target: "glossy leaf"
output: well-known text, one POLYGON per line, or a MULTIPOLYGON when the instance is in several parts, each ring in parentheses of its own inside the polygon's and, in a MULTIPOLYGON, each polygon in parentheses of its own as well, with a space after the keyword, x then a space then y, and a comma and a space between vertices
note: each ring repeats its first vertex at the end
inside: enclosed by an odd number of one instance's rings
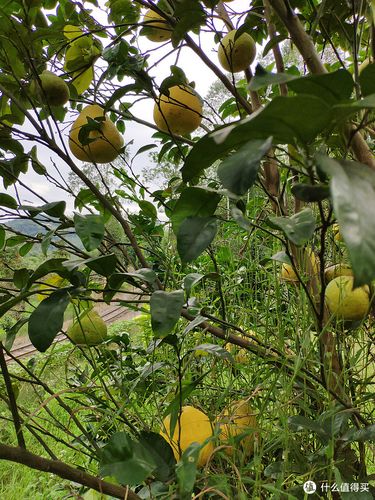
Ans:
POLYGON ((375 93, 375 63, 371 63, 366 66, 361 72, 359 76, 359 80, 361 88, 362 94, 363 96, 367 96, 375 93))
POLYGON ((330 193, 329 186, 322 184, 316 185, 306 184, 300 183, 302 184, 296 184, 292 186, 291 191, 296 198, 302 201, 309 202, 318 202, 323 200, 329 198, 330 193))
POLYGON ((314 214, 310 208, 305 208, 305 209, 289 217, 270 217, 269 220, 272 226, 283 231, 286 237, 293 243, 298 246, 300 246, 309 241, 314 233, 316 222, 314 214))
POLYGON ((272 145, 272 137, 265 141, 261 140, 256 140, 250 141, 234 153, 225 159, 220 165, 218 169, 218 176, 224 188, 239 196, 244 195, 255 182, 257 178, 260 162, 263 157, 269 150, 272 145))
POLYGON ((140 444, 132 439, 124 432, 117 432, 112 436, 107 444, 101 449, 100 470, 101 475, 106 476, 114 476, 118 482, 129 485, 136 485, 143 481, 156 469, 157 465, 149 452, 140 444))
POLYGON ((221 198, 219 194, 215 192, 198 187, 190 187, 183 190, 173 209, 171 217, 172 227, 175 234, 177 235, 181 224, 187 217, 205 217, 213 215, 221 198))
POLYGON ((239 148, 251 139, 266 139, 273 135, 273 144, 291 144, 298 142, 305 144, 310 142, 329 125, 331 118, 330 108, 323 100, 314 96, 299 95, 290 97, 279 96, 275 98, 264 108, 238 123, 225 126, 205 136, 196 143, 190 152, 181 171, 184 181, 187 182, 198 177, 201 173, 215 161, 231 151, 239 148))
POLYGON ((340 228, 340 232, 347 246, 350 259, 355 278, 355 287, 371 282, 375 277, 375 172, 367 166, 357 162, 343 160, 339 161, 320 154, 317 158, 317 165, 331 177, 330 186, 334 210, 340 228))
POLYGON ((69 303, 69 293, 65 290, 58 290, 54 292, 40 303, 30 316, 28 326, 28 334, 31 342, 38 351, 45 352, 53 342, 56 336, 60 331, 62 329, 65 311, 69 303))
POLYGON ((152 475, 158 480, 165 482, 172 478, 174 474, 174 469, 176 461, 171 447, 162 436, 153 432, 146 432, 144 431, 140 433, 139 442, 147 450, 157 466, 152 475))
POLYGON ((190 262, 194 260, 208 247, 215 237, 217 230, 217 222, 215 217, 188 217, 181 223, 177 236, 177 249, 182 262, 190 262))
POLYGON ((196 479, 197 473, 197 466, 199 455, 202 446, 198 443, 192 443, 183 453, 180 460, 177 465, 176 469, 176 473, 179 490, 180 498, 183 499, 191 498, 192 493, 196 479))
POLYGON ((152 293, 150 301, 151 323, 153 331, 156 337, 162 338, 171 333, 180 317, 182 308, 184 304, 184 294, 183 290, 179 290, 171 292, 167 292, 159 290, 152 293))
POLYGON ((76 232, 86 250, 91 251, 95 249, 99 246, 103 239, 104 235, 104 221, 102 216, 93 214, 81 215, 76 213, 74 216, 74 223, 76 232))

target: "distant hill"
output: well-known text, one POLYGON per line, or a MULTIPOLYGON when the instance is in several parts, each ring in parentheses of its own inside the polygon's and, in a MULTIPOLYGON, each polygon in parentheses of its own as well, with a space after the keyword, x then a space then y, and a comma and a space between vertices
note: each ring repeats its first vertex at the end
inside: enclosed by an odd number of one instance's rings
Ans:
MULTIPOLYGON (((20 219, 4 222, 5 225, 14 230, 23 234, 30 236, 34 236, 38 234, 44 234, 49 230, 43 228, 37 223, 30 219, 20 219)), ((66 235, 66 239, 80 248, 83 248, 82 243, 78 237, 75 233, 66 235)), ((50 230, 54 228, 59 224, 51 222, 47 224, 50 230)), ((59 239, 58 236, 54 238, 54 242, 59 239)))

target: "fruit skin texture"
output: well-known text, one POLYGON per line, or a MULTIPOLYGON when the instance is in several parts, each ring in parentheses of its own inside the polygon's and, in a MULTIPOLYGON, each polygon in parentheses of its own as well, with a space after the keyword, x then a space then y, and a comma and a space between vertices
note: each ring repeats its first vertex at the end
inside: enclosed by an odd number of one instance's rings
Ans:
POLYGON ((326 283, 328 283, 334 279, 340 276, 353 276, 353 272, 351 268, 351 267, 346 264, 335 264, 337 265, 332 265, 326 268, 324 272, 325 279, 326 283))
POLYGON ((36 81, 32 81, 30 87, 30 92, 41 102, 43 102, 52 106, 60 106, 65 104, 69 100, 70 94, 68 86, 64 80, 50 71, 46 70, 39 75, 40 82, 36 81))
MULTIPOLYGON (((180 442, 181 452, 184 452, 192 442, 197 442, 201 444, 212 435, 212 428, 211 423, 207 415, 201 411, 191 406, 183 406, 181 412, 180 419, 177 423, 172 437, 170 434, 170 415, 163 420, 162 428, 159 433, 171 446, 176 460, 179 460, 180 456, 178 446, 178 439, 180 431, 180 442)), ((200 451, 197 464, 198 468, 206 465, 207 461, 213 450, 213 443, 209 442, 200 451)))
POLYGON ((179 135, 187 134, 195 130, 199 127, 202 120, 202 112, 203 110, 201 100, 194 90, 190 87, 185 85, 180 85, 169 88, 169 96, 162 94, 159 98, 154 107, 154 111, 153 115, 155 124, 163 131, 179 135))
MULTIPOLYGON (((294 283, 298 283, 298 278, 292 266, 292 265, 283 262, 281 272, 281 279, 284 281, 294 283)), ((310 260, 310 264, 314 275, 319 273, 319 262, 311 248, 306 248, 306 259, 309 255, 310 260)), ((302 271, 302 275, 308 271, 308 261, 306 260, 302 271)))
POLYGON ((103 108, 95 104, 86 106, 72 125, 69 135, 69 146, 72 153, 75 157, 82 161, 101 163, 108 163, 112 161, 119 155, 119 151, 123 145, 123 138, 112 121, 106 117, 103 108), (100 117, 105 117, 105 120, 101 122, 101 126, 100 130, 90 130, 88 137, 93 141, 88 144, 82 145, 78 138, 81 128, 88 123, 87 117, 94 119, 100 117))
MULTIPOLYGON (((222 444, 228 444, 228 441, 248 431, 257 427, 257 420, 254 411, 246 400, 234 401, 228 408, 227 407, 218 418, 217 423, 220 429, 219 439, 222 444)), ((249 456, 253 454, 254 450, 255 436, 255 432, 250 433, 241 439, 240 446, 245 456, 249 456)), ((233 448, 226 448, 225 453, 231 457, 233 454, 233 448)))
POLYGON ((340 276, 333 279, 327 286, 325 292, 325 302, 331 314, 335 315, 339 319, 351 321, 361 320, 365 318, 369 310, 370 303, 369 296, 369 290, 368 286, 359 287, 353 290, 354 277, 350 276, 340 276))
POLYGON ((107 325, 96 311, 90 310, 83 316, 74 321, 72 325, 67 329, 67 334, 73 343, 83 345, 91 346, 98 345, 106 339, 107 335, 107 325))
POLYGON ((219 61, 222 67, 226 70, 235 73, 245 70, 254 61, 256 54, 256 46, 254 40, 249 34, 244 32, 235 40, 234 39, 237 30, 232 30, 221 40, 218 52, 219 61))
POLYGON ((151 41, 156 42, 163 42, 171 39, 172 32, 166 20, 156 12, 150 9, 145 14, 143 20, 144 26, 148 28, 148 32, 144 35, 151 41))

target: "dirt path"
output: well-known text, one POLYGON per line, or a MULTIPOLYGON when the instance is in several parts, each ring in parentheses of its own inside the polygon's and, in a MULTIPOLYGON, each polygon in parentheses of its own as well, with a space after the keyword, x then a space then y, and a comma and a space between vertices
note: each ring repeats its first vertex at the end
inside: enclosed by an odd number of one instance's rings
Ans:
MULTIPOLYGON (((130 320, 139 314, 137 312, 120 305, 109 305, 105 303, 98 303, 93 309, 98 312, 106 323, 110 324, 120 320, 130 320)), ((12 354, 18 357, 23 357, 34 352, 35 351, 27 335, 16 338, 11 350, 12 354)), ((116 299, 127 300, 125 299, 135 298, 125 293, 121 293, 116 296, 116 299)), ((65 335, 61 333, 56 337, 55 342, 65 341, 66 339, 65 335)), ((68 328, 73 319, 69 319, 64 322, 63 327, 64 332, 68 328)))

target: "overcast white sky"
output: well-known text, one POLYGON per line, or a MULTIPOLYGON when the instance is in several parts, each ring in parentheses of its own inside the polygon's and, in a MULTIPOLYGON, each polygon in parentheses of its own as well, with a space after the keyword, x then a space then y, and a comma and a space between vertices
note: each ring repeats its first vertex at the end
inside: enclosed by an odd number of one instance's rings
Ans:
MULTIPOLYGON (((178 53, 178 60, 176 51, 167 57, 159 64, 151 69, 151 76, 155 78, 157 84, 161 83, 163 79, 170 75, 170 66, 176 64, 183 69, 189 81, 195 81, 197 92, 204 97, 207 93, 211 84, 217 79, 212 72, 190 48, 183 47, 178 53)), ((130 157, 142 146, 155 141, 151 137, 154 131, 145 126, 133 122, 127 121, 124 137, 125 143, 135 141, 130 148, 130 157)), ((21 176, 21 179, 37 192, 45 197, 50 201, 60 200, 66 197, 61 191, 46 183, 44 179, 30 170, 29 174, 21 176)), ((150 50, 149 63, 151 67, 156 60, 160 59, 163 53, 167 54, 171 49, 171 43, 160 49, 160 44, 151 42, 144 37, 139 37, 139 46, 142 52, 150 50)), ((153 123, 152 117, 154 104, 152 100, 144 100, 132 108, 132 113, 146 121, 153 123)), ((200 42, 205 48, 205 52, 213 62, 217 62, 216 46, 213 33, 201 33, 200 42)), ((51 163, 51 155, 48 149, 38 146, 38 155, 41 161, 47 166, 51 163)), ((138 156, 134 165, 137 171, 141 172, 142 168, 149 163, 148 153, 138 156)), ((97 20, 105 24, 107 23, 107 19, 103 12, 95 9, 93 13, 97 20)), ((246 1, 236 0, 227 6, 244 10, 246 1)), ((20 191, 24 203, 41 203, 28 194, 27 196, 20 191)), ((68 170, 66 166, 58 159, 57 163, 62 174, 67 177, 68 170)), ((67 200, 69 210, 73 209, 73 199, 67 200)), ((98 0, 101 6, 105 6, 105 0, 98 0)), ((65 129, 64 134, 66 140, 69 129, 65 129)), ((218 24, 217 29, 223 29, 223 24, 218 24)), ((92 8, 92 4, 86 3, 86 8, 92 8)), ((198 41, 198 37, 192 36, 198 41)))

